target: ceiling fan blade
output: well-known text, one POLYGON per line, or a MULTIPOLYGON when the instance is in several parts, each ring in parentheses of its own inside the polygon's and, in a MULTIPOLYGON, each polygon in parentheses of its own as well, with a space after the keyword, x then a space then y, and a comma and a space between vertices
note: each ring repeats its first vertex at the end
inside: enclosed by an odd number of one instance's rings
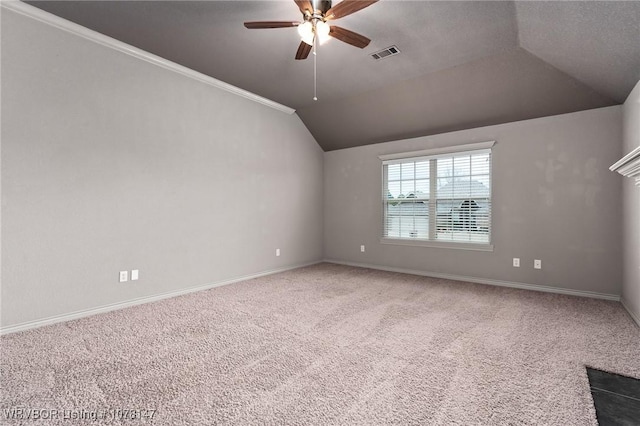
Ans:
POLYGON ((298 6, 300 10, 304 15, 306 10, 310 13, 308 14, 313 14, 313 9, 312 2, 309 0, 294 0, 294 1, 298 6))
POLYGON ((312 47, 312 46, 302 41, 300 44, 296 53, 295 59, 297 60, 301 60, 306 59, 311 51, 312 47))
POLYGON ((285 21, 255 21, 253 22, 244 22, 244 26, 249 29, 258 29, 275 28, 279 28, 296 27, 300 24, 299 22, 285 21))
POLYGON ((331 26, 329 35, 341 41, 349 44, 359 48, 364 48, 370 43, 370 39, 362 35, 338 26, 331 26))
POLYGON ((379 0, 344 0, 338 4, 327 11, 325 15, 326 20, 338 19, 346 16, 356 12, 369 6, 377 2, 379 0))

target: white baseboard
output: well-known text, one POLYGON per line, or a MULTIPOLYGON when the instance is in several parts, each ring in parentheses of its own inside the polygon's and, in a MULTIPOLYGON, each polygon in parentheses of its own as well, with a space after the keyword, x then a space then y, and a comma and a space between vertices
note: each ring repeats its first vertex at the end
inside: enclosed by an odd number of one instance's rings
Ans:
POLYGON ((640 316, 639 316, 633 312, 628 303, 626 303, 624 298, 621 298, 620 301, 623 306, 630 316, 635 322, 640 328, 640 316))
POLYGON ((563 294, 584 297, 616 301, 620 301, 620 295, 593 292, 555 287, 553 287, 490 279, 464 276, 400 268, 352 262, 347 262, 329 259, 325 259, 324 262, 387 271, 437 278, 497 286, 529 290, 543 292, 563 294))
POLYGON ((0 328, 0 335, 4 335, 77 319, 152 302, 235 283, 316 264, 324 262, 379 270, 467 282, 513 288, 585 297, 616 301, 620 301, 634 321, 640 326, 640 318, 632 312, 624 301, 617 295, 568 289, 505 281, 423 271, 361 263, 347 262, 329 259, 296 265, 267 271, 203 285, 139 298, 60 315, 0 328))
POLYGON ((42 319, 17 324, 5 327, 0 327, 0 335, 8 334, 37 328, 58 323, 82 318, 134 306, 157 301, 222 286, 291 270, 320 263, 323 261, 316 261, 308 263, 276 269, 239 277, 227 280, 210 283, 200 286, 187 288, 155 295, 138 298, 116 303, 54 316, 42 319))

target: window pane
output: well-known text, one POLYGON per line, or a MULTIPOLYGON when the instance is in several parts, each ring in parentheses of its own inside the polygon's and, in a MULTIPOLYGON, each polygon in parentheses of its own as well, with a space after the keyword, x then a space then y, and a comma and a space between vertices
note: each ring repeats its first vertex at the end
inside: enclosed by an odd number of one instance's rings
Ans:
POLYGON ((490 163, 489 154, 476 154, 471 157, 471 171, 473 175, 485 174, 489 174, 489 167, 490 163))
POLYGON ((488 198, 490 194, 489 186, 484 184, 473 176, 473 180, 470 181, 470 187, 469 198, 488 198))
POLYGON ((437 181, 437 192, 438 194, 442 193, 442 188, 446 186, 448 184, 449 180, 448 178, 438 178, 437 181))
POLYGON ((399 216, 387 216, 387 226, 385 236, 394 237, 400 237, 399 226, 399 216))
POLYGON ((429 235, 428 234, 428 215, 415 216, 415 228, 416 238, 427 239, 429 235))
POLYGON ((400 182, 388 182, 388 193, 390 193, 393 198, 399 198, 397 197, 401 194, 400 187, 400 182))
POLYGON ((412 232, 413 228, 413 219, 410 217, 402 216, 400 219, 400 237, 405 238, 410 238, 410 233, 412 232))
POLYGON ((429 185, 430 183, 428 179, 423 179, 425 180, 416 180, 415 183, 416 196, 419 198, 429 198, 429 185))
POLYGON ((479 182, 487 188, 490 188, 490 176, 488 175, 475 175, 474 174, 473 179, 479 182))
POLYGON ((469 155, 461 156, 454 157, 453 161, 454 175, 459 177, 464 176, 469 176, 471 168, 471 159, 469 155))
POLYGON ((404 217, 409 217, 413 215, 413 203, 405 201, 404 201, 399 204, 400 209, 400 215, 404 217))
POLYGON ((415 192, 415 181, 412 180, 408 181, 404 180, 401 183, 401 193, 405 198, 409 196, 410 194, 414 194, 415 192))
POLYGON ((403 180, 410 179, 414 179, 415 174, 414 173, 414 163, 412 162, 410 163, 402 163, 401 166, 401 177, 403 180))
POLYGON ((400 180, 400 164, 391 164, 387 166, 388 170, 387 172, 388 174, 388 181, 400 180))
POLYGON ((396 213, 392 216, 388 216, 387 225, 388 226, 387 235, 393 235, 398 234, 402 238, 428 238, 428 204, 421 202, 404 201, 395 206, 389 206, 387 212, 395 211, 396 213))
POLYGON ((430 162, 428 161, 425 161, 421 162, 416 162, 415 165, 415 179, 429 179, 430 177, 430 162))
POLYGON ((437 178, 447 178, 453 176, 453 158, 450 157, 446 158, 441 158, 437 160, 437 178))

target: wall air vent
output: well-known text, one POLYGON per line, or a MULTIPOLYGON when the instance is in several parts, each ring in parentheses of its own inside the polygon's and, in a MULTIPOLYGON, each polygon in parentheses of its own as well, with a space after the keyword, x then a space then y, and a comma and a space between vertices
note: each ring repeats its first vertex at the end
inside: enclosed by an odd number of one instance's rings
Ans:
POLYGON ((399 49, 394 45, 372 54, 371 57, 377 60, 385 58, 391 56, 396 55, 400 53, 399 49))

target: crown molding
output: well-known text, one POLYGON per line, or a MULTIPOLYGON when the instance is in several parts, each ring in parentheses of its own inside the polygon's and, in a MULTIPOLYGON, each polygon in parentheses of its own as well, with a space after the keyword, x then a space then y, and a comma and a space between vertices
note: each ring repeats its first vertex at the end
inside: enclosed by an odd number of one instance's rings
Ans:
POLYGON ((153 54, 82 26, 20 1, 14 0, 0 2, 2 8, 28 17, 46 24, 123 53, 206 84, 231 93, 288 114, 293 114, 296 110, 219 80, 153 54))
POLYGON ((629 153, 622 158, 617 162, 610 167, 610 171, 616 171, 620 174, 626 177, 635 178, 635 185, 640 186, 640 146, 629 153))

